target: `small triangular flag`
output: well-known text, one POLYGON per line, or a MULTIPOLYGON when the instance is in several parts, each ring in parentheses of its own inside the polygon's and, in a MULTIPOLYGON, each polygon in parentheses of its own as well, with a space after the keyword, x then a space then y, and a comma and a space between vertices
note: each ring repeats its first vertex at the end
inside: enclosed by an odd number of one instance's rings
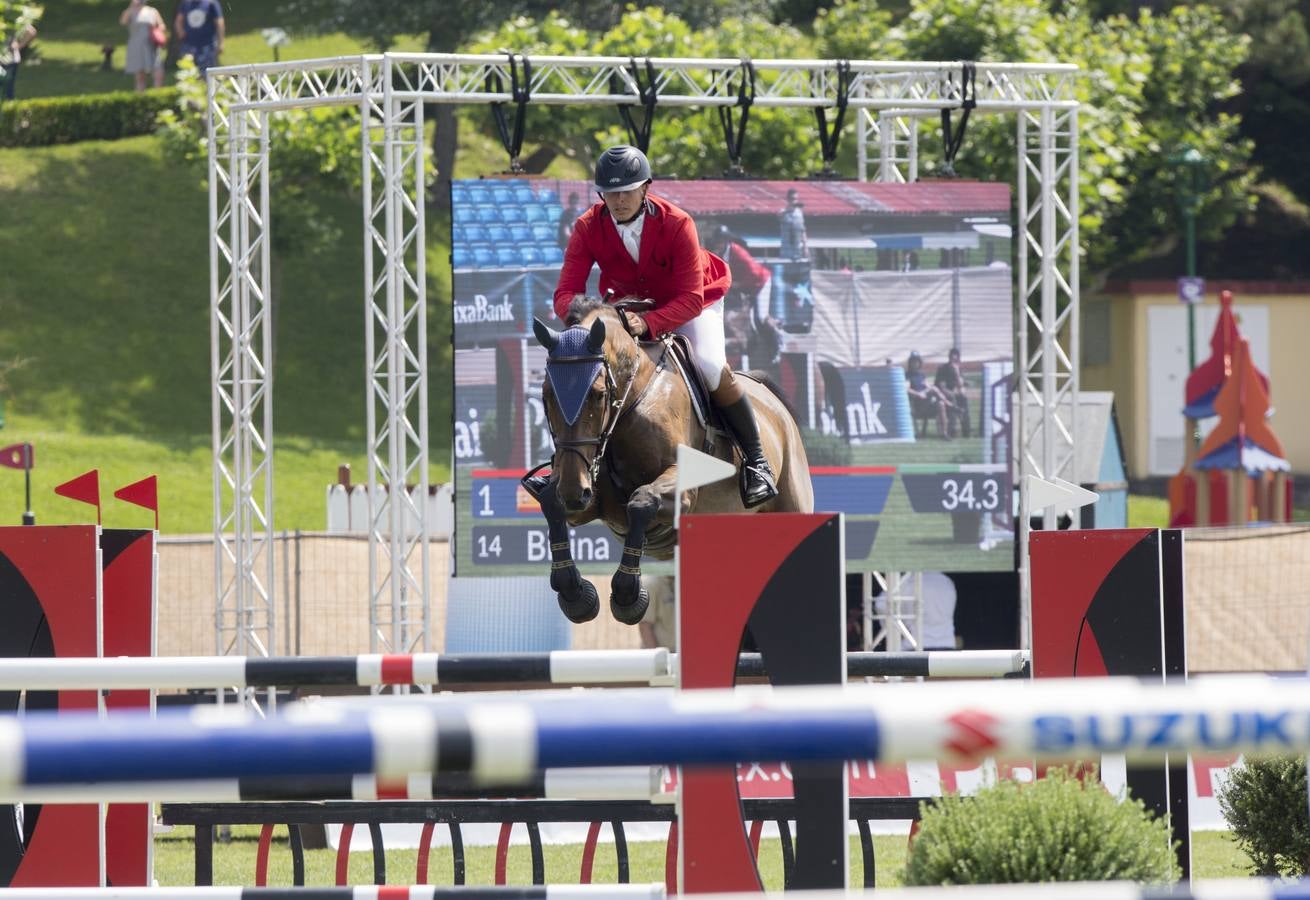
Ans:
POLYGON ((94 469, 55 487, 54 492, 58 495, 95 506, 97 511, 97 524, 101 524, 100 495, 98 470, 94 469))
POLYGON ((30 469, 34 467, 34 450, 31 443, 18 443, 0 449, 0 466, 16 469, 30 469))
POLYGON ((155 529, 158 530, 157 476, 152 475, 133 483, 125 486, 114 492, 114 497, 124 501, 150 510, 155 513, 155 529))
POLYGON ((1095 503, 1099 498, 1098 494, 1058 477, 1045 480, 1032 475, 1026 476, 1028 487, 1028 508, 1035 511, 1053 507, 1060 513, 1095 503))
POLYGON ((685 491, 732 477, 736 474, 737 470, 735 465, 694 449, 684 444, 680 444, 677 449, 676 460, 678 469, 677 480, 677 489, 679 496, 685 491))

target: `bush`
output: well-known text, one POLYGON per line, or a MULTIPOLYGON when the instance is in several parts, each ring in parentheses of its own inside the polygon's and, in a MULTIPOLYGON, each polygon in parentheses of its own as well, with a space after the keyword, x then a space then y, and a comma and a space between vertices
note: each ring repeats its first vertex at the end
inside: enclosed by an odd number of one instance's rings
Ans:
POLYGON ((1255 867, 1255 874, 1262 876, 1301 876, 1310 871, 1310 813, 1307 808, 1307 776, 1305 758, 1276 757, 1248 761, 1233 770, 1227 782, 1218 792, 1217 800, 1239 846, 1247 853, 1255 867))
POLYGON ((139 93, 120 92, 35 99, 0 104, 0 147, 32 147, 92 140, 109 140, 154 133, 160 112, 177 107, 178 93, 173 87, 139 93))
POLYGON ((909 849, 905 880, 906 885, 978 884, 1116 880, 1163 882, 1175 880, 1179 873, 1166 821, 1154 818, 1139 801, 1117 801, 1092 776, 1085 782, 1062 770, 1055 770, 1032 784, 1003 781, 967 798, 952 794, 924 807, 920 831, 909 849))

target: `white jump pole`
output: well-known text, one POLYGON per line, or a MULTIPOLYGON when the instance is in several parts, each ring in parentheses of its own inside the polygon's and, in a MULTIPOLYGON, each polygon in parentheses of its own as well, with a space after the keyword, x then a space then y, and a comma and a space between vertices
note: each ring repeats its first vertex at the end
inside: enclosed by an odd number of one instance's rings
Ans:
POLYGON ((435 706, 396 703, 362 715, 325 707, 262 721, 204 714, 149 717, 126 714, 104 721, 80 715, 33 716, 0 722, 0 791, 49 784, 266 776, 374 775, 399 779, 415 772, 468 773, 481 784, 511 784, 529 780, 538 769, 638 765, 719 765, 739 762, 938 759, 972 762, 987 756, 1005 760, 1075 761, 1103 753, 1122 753, 1131 761, 1159 760, 1172 753, 1304 754, 1310 751, 1310 696, 1305 679, 1233 676, 1195 679, 1183 685, 1143 684, 1127 679, 1016 681, 904 685, 848 685, 838 688, 750 688, 722 691, 592 693, 535 700, 521 693, 494 703, 480 700, 435 706))

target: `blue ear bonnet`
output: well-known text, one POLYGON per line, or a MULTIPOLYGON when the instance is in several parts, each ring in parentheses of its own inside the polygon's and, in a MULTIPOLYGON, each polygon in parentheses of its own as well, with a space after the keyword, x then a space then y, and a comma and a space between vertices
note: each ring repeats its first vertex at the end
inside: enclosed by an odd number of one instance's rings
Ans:
POLYGON ((582 326, 573 326, 560 332, 558 344, 548 357, 546 371, 566 424, 573 425, 579 417, 590 388, 602 364, 598 354, 594 354, 586 347, 590 329, 582 326))

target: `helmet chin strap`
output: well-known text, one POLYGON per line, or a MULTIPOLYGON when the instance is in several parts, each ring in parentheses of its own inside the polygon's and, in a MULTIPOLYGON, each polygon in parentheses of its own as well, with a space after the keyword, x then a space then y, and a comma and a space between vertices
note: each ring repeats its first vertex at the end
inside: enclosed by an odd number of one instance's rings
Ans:
POLYGON ((646 211, 647 196, 649 188, 649 182, 645 183, 642 198, 635 213, 627 219, 621 220, 615 219, 616 224, 625 225, 632 223, 646 211))
POLYGON ((645 212, 644 205, 644 200, 642 204, 638 209, 636 213, 630 217, 624 220, 615 220, 617 224, 626 225, 633 222, 645 212))

